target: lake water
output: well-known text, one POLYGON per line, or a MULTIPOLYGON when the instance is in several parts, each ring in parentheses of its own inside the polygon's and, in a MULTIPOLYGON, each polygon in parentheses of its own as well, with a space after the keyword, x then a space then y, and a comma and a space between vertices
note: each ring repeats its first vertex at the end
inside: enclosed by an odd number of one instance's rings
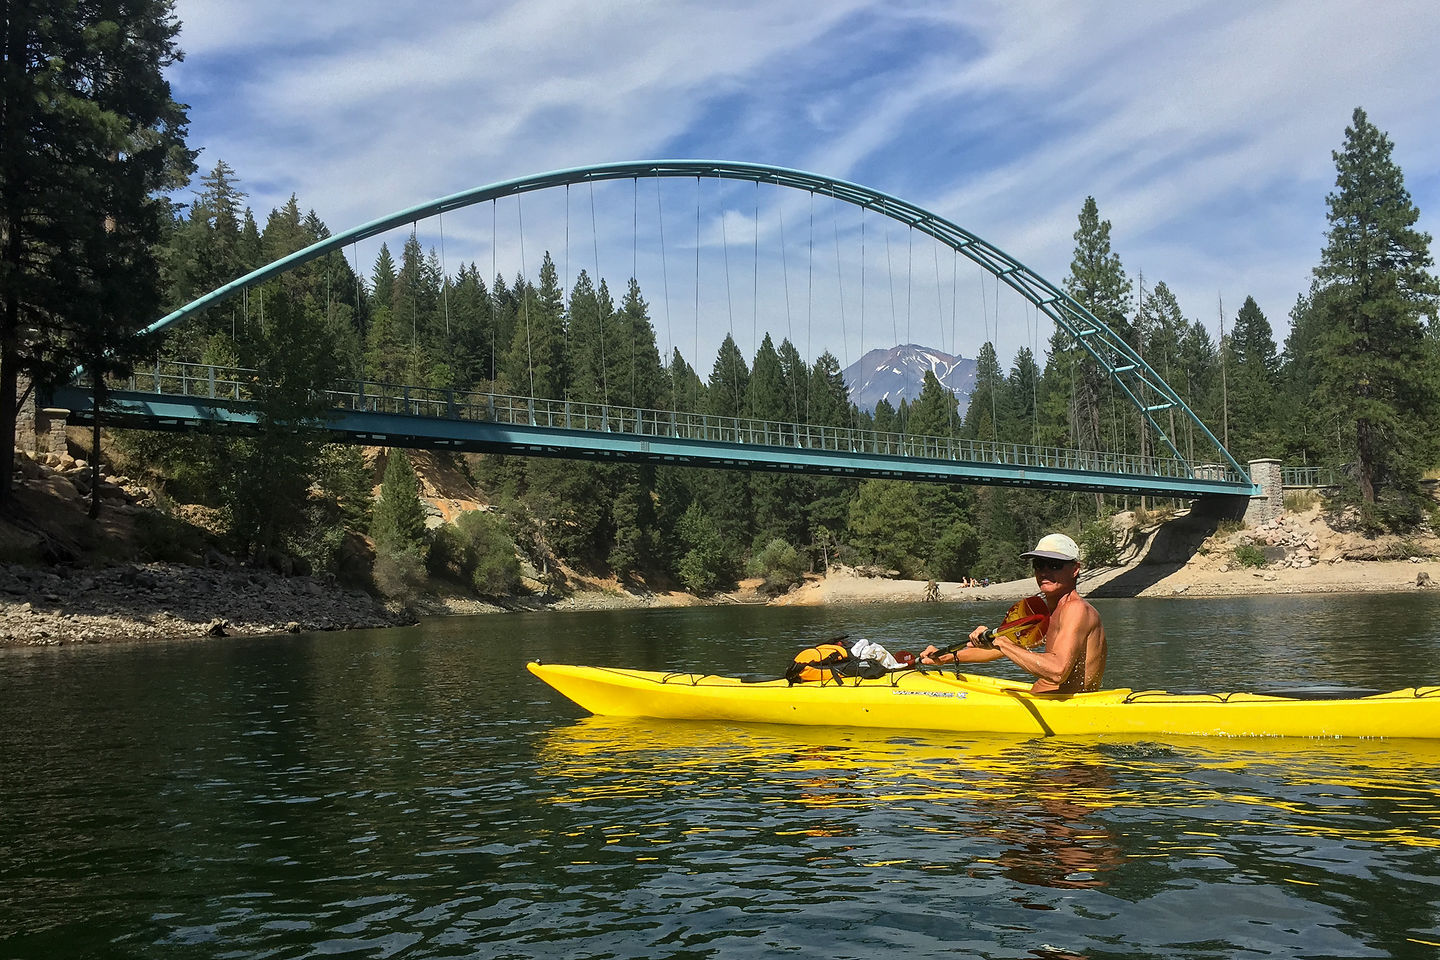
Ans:
MULTIPOLYGON (((527 659, 772 676, 797 649, 836 632, 867 636, 901 649, 954 638, 1001 607, 936 604, 823 609, 724 607, 606 613, 509 615, 432 620, 410 629, 182 643, 0 651, 0 958, 615 957, 1002 957, 1440 957, 1440 741, 1033 739, 590 718, 523 671, 527 659)), ((1112 644, 1107 686, 1220 690, 1333 684, 1386 689, 1440 681, 1440 598, 1408 596, 1099 601, 1112 644)))

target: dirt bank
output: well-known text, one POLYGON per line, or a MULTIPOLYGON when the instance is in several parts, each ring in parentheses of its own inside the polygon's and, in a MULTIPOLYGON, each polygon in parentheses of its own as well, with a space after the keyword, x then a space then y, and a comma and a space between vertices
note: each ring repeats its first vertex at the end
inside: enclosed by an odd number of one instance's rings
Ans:
MULTIPOLYGON (((1082 572, 1081 593, 1096 598, 1141 597, 1201 597, 1330 593, 1408 592, 1435 589, 1440 577, 1440 538, 1425 530, 1408 537, 1371 537, 1332 529, 1317 504, 1252 528, 1231 527, 1199 516, 1182 515, 1148 527, 1133 527, 1133 515, 1119 515, 1115 525, 1123 531, 1122 564, 1082 572), (1245 566, 1237 557, 1239 551, 1264 566, 1245 566)), ((846 568, 838 568, 825 578, 810 581, 775 602, 784 604, 867 603, 923 601, 927 582, 863 577, 846 568)), ((948 582, 938 584, 939 602, 1011 601, 1034 592, 1034 581, 1028 578, 974 589, 948 582)))

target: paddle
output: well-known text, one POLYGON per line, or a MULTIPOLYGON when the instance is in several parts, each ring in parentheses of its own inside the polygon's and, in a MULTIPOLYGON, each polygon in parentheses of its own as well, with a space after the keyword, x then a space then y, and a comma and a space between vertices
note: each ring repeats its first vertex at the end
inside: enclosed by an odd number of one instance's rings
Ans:
MULTIPOLYGON (((1002 637, 1028 649, 1033 649, 1043 642, 1049 619, 1049 610, 1042 596, 1036 595, 1020 600, 1011 607, 1000 625, 987 631, 983 636, 974 642, 975 646, 984 649, 992 648, 995 640, 1002 637)), ((956 653, 972 643, 968 637, 964 640, 937 651, 932 657, 956 653)))

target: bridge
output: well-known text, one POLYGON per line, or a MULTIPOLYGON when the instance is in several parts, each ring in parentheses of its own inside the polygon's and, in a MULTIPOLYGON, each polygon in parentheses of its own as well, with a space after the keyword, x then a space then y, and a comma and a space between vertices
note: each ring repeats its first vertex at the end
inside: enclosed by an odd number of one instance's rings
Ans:
MULTIPOLYGON (((1145 457, 755 419, 348 380, 325 391, 330 413, 309 427, 333 442, 688 466, 1183 497, 1213 494, 1250 495, 1251 484, 1218 464, 1196 470, 1179 458, 1145 457)), ((257 391, 263 388, 256 371, 210 365, 165 362, 113 383, 101 422, 116 426, 164 430, 244 430, 257 424, 257 391)), ((73 385, 57 389, 51 401, 70 410, 71 422, 93 423, 96 415, 91 390, 73 385)))
MULTIPOLYGON (((796 170, 759 164, 674 160, 593 165, 496 183, 422 204, 323 239, 199 297, 151 325, 143 334, 153 334, 284 273, 355 242, 471 205, 541 190, 620 179, 689 178, 744 181, 804 191, 881 215, 933 239, 976 264, 1071 336, 1140 415, 1164 456, 1140 456, 708 415, 698 413, 350 380, 334 384, 324 391, 329 411, 321 420, 304 425, 340 442, 602 460, 1167 496, 1256 495, 1260 489, 1171 386, 1120 336, 1073 298, 1014 258, 961 227, 913 204, 857 184, 796 170), (1192 463, 1181 455, 1173 435, 1177 417, 1211 445, 1208 463, 1192 463), (1168 432, 1155 417, 1162 412, 1171 421, 1168 432)), ((264 387, 255 371, 231 367, 159 362, 110 387, 105 408, 96 412, 93 395, 80 375, 54 392, 49 403, 69 411, 71 422, 100 422, 144 429, 245 429, 258 423, 256 398, 264 387)))

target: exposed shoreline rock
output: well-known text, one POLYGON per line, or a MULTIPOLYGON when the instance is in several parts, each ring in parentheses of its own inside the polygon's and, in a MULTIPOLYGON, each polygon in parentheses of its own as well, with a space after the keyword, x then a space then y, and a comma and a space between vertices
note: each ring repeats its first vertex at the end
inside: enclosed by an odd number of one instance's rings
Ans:
POLYGON ((45 568, 0 564, 0 646, 35 646, 139 640, 219 637, 400 626, 417 622, 414 613, 382 604, 370 595, 309 577, 283 577, 265 570, 201 568, 177 564, 145 563, 94 569, 61 567, 45 568))

